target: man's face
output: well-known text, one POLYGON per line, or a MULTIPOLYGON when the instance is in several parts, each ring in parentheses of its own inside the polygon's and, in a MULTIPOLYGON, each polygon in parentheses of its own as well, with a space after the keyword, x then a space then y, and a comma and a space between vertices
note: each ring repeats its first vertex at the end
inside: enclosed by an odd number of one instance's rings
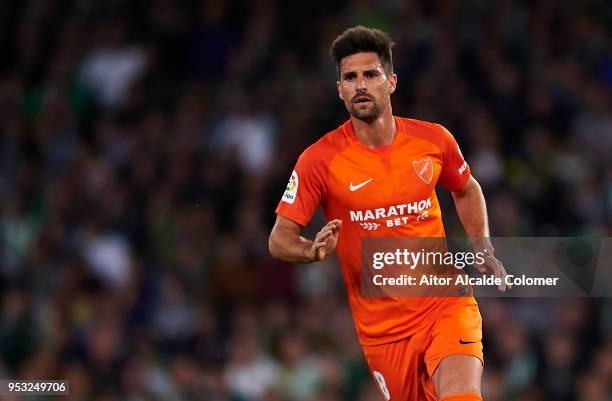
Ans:
POLYGON ((340 65, 340 79, 337 83, 339 97, 343 100, 350 115, 358 119, 368 122, 376 120, 390 103, 390 95, 394 92, 398 77, 394 74, 387 75, 377 54, 372 52, 365 53, 358 53, 342 58, 340 65))

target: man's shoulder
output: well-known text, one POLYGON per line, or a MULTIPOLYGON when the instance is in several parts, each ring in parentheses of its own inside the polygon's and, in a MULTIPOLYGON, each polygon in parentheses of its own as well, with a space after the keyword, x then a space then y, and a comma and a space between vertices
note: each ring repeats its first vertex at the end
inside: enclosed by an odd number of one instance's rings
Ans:
POLYGON ((426 134, 434 136, 443 136, 447 131, 445 127, 438 123, 410 118, 404 117, 395 117, 398 118, 403 126, 404 130, 408 133, 426 134))
POLYGON ((333 130, 326 133, 319 139, 304 150, 301 157, 310 159, 311 160, 315 160, 328 162, 350 145, 350 138, 347 134, 345 128, 346 123, 344 123, 333 130))
POLYGON ((441 149, 445 149, 450 137, 453 137, 448 130, 441 124, 427 121, 403 117, 395 117, 399 119, 403 133, 409 136, 418 138, 429 141, 441 149))

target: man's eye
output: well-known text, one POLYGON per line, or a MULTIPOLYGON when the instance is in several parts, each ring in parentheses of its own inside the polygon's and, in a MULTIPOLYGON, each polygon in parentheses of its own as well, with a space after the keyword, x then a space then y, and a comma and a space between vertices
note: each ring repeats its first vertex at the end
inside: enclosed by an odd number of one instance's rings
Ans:
POLYGON ((345 80, 350 81, 354 80, 355 78, 355 76, 353 75, 349 75, 351 76, 347 76, 346 75, 345 80))

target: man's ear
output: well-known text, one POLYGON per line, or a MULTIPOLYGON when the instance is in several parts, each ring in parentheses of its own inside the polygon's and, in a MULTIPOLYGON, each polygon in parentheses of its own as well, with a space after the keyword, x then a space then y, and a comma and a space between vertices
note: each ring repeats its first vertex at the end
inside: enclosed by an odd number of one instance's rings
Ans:
POLYGON ((389 76, 390 88, 390 94, 393 94, 396 88, 397 84, 397 75, 395 74, 391 74, 390 78, 389 76))
POLYGON ((337 81, 337 87, 339 98, 342 100, 344 100, 343 96, 340 90, 340 83, 341 82, 337 81))

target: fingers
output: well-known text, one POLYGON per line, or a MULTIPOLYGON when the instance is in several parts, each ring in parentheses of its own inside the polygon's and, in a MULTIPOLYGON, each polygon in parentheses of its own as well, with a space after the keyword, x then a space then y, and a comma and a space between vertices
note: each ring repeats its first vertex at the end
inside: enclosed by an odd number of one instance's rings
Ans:
POLYGON ((324 227, 316 236, 314 242, 313 240, 313 245, 317 248, 326 244, 327 240, 333 233, 332 229, 328 227, 324 227))
POLYGON ((500 280, 500 284, 497 287, 500 292, 505 292, 506 288, 506 284, 504 280, 505 278, 503 274, 502 275, 503 270, 503 266, 500 270, 500 267, 501 263, 500 262, 496 260, 496 268, 494 274, 495 277, 500 280))
POLYGON ((486 273, 487 269, 485 264, 487 263, 485 262, 482 264, 474 264, 473 266, 478 272, 482 274, 486 273))
POLYGON ((507 274, 503 264, 495 257, 491 255, 490 260, 490 269, 494 277, 500 281, 500 283, 497 287, 498 290, 502 292, 506 292, 506 288, 510 289, 512 286, 506 283, 506 278, 507 274))
POLYGON ((501 280, 504 285, 503 289, 500 289, 503 293, 506 289, 506 287, 509 291, 512 287, 512 283, 506 283, 506 278, 508 274, 507 273, 504 266, 503 266, 502 262, 496 259, 499 268, 500 276, 501 280))
POLYGON ((321 260, 326 257, 327 251, 327 244, 329 240, 333 235, 335 230, 337 230, 335 224, 330 224, 328 223, 318 232, 313 242, 312 247, 314 252, 315 260, 321 260))
POLYGON ((321 248, 325 250, 327 245, 327 242, 331 235, 331 230, 325 232, 317 234, 317 236, 313 242, 312 247, 315 251, 319 250, 321 248))
POLYGON ((319 247, 315 252, 317 262, 323 259, 324 259, 327 253, 326 252, 326 248, 324 247, 319 247))
POLYGON ((503 265, 497 258, 491 256, 492 264, 492 270, 494 277, 500 281, 500 283, 497 287, 500 292, 505 292, 506 288, 510 289, 512 285, 506 284, 506 278, 507 274, 503 265))
POLYGON ((314 252, 314 256, 315 260, 322 260, 327 254, 332 249, 328 249, 328 245, 330 242, 335 245, 335 240, 337 240, 339 232, 342 226, 342 221, 338 219, 334 219, 326 223, 322 228, 316 235, 312 245, 312 249, 314 252))
POLYGON ((484 263, 480 264, 475 264, 473 265, 476 270, 482 274, 486 273, 487 271, 492 273, 494 277, 500 281, 500 283, 497 287, 499 291, 504 292, 508 289, 512 288, 512 284, 507 284, 506 281, 507 273, 502 263, 498 259, 491 255, 485 257, 484 263))
POLYGON ((332 230, 336 232, 339 231, 342 226, 342 220, 336 219, 332 220, 330 220, 324 227, 324 228, 327 227, 331 228, 332 230))
POLYGON ((317 234, 314 241, 313 240, 313 245, 315 249, 326 245, 328 241, 331 236, 337 236, 342 223, 340 220, 332 220, 325 225, 317 234))

